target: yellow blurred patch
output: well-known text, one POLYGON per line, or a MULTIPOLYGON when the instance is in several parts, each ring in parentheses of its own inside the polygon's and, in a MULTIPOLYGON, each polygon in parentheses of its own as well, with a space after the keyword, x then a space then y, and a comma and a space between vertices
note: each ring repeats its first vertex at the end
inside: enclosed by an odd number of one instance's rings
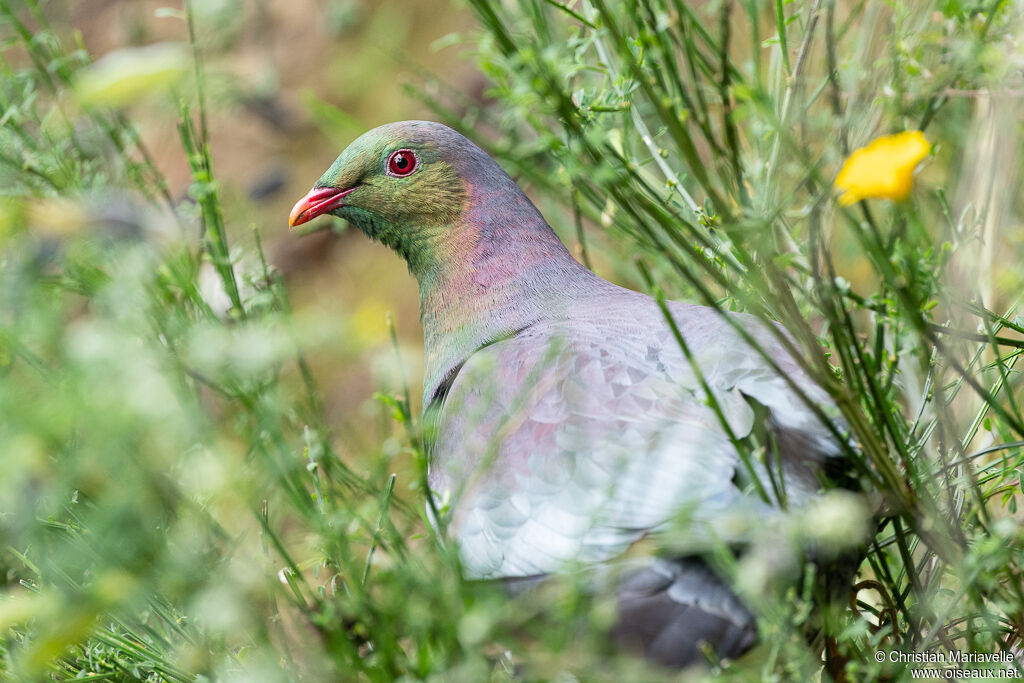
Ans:
POLYGON ((88 213, 82 205, 74 200, 62 197, 34 199, 27 207, 27 217, 30 230, 34 233, 52 237, 62 237, 70 235, 78 231, 88 224, 88 213))
POLYGON ((864 147, 855 150, 846 161, 835 180, 835 187, 842 192, 839 198, 840 205, 847 206, 867 198, 883 198, 902 200, 908 196, 913 184, 913 174, 917 165, 931 150, 930 144, 921 131, 907 131, 902 133, 880 137, 864 147))
POLYGON ((115 605, 130 595, 139 587, 137 579, 131 574, 122 570, 108 570, 99 576, 93 584, 93 595, 101 605, 115 605))
POLYGON ((381 302, 374 300, 368 300, 358 307, 350 319, 352 341, 360 348, 369 348, 386 342, 389 337, 387 321, 390 309, 381 302))
POLYGON ((180 80, 186 72, 189 64, 189 54, 186 46, 180 43, 158 43, 147 47, 119 49, 108 54, 83 71, 76 82, 75 89, 79 102, 86 107, 104 106, 121 107, 134 103, 152 94, 165 90, 180 80))
POLYGON ((57 601, 51 595, 25 592, 0 598, 0 632, 5 632, 10 628, 20 625, 36 617, 41 613, 53 611, 58 607, 57 601))
POLYGON ((21 200, 14 197, 0 197, 0 244, 17 230, 23 222, 24 214, 24 208, 21 200))

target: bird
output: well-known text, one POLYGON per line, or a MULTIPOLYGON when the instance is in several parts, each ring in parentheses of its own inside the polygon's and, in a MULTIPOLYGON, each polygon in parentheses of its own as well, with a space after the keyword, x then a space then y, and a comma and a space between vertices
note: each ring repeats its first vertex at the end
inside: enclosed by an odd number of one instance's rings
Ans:
POLYGON ((728 538, 728 518, 777 514, 780 502, 753 495, 748 477, 767 482, 770 475, 760 462, 745 468, 735 442, 757 434, 774 444, 788 506, 813 502, 831 465, 843 459, 842 440, 825 414, 836 412, 827 392, 803 371, 784 328, 756 317, 678 301, 666 303, 606 281, 578 262, 518 184, 482 149, 451 127, 428 121, 404 121, 373 128, 352 142, 292 210, 288 222, 293 229, 327 213, 339 217, 401 255, 418 284, 424 343, 423 405, 430 494, 446 514, 448 534, 457 541, 463 571, 468 579, 503 581, 512 591, 574 568, 590 568, 604 577, 620 560, 624 568, 615 580, 617 616, 609 634, 614 643, 661 666, 685 667, 705 660, 708 647, 720 659, 738 658, 757 643, 757 623, 750 609, 700 555, 709 538, 728 538), (673 554, 625 558, 639 542, 671 533, 673 554), (680 514, 693 532, 680 531, 680 514))

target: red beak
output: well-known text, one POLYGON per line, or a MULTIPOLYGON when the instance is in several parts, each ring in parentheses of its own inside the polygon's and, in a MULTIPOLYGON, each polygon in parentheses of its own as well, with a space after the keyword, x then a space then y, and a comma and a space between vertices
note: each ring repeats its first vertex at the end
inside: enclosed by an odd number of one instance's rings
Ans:
POLYGON ((289 227, 295 227, 305 223, 322 214, 327 213, 344 205, 343 198, 356 188, 343 190, 331 187, 325 188, 314 188, 294 205, 289 217, 289 227))

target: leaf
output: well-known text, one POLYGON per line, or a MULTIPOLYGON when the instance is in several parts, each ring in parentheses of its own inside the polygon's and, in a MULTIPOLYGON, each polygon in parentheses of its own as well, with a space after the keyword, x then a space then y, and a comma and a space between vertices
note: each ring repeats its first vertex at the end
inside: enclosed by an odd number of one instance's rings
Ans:
POLYGON ((156 8, 154 12, 154 16, 159 19, 162 18, 171 18, 180 20, 184 22, 187 18, 185 13, 182 9, 167 7, 156 8))
POLYGON ((190 58, 186 47, 179 43, 160 43, 140 48, 123 48, 110 53, 81 72, 75 83, 75 92, 81 105, 85 107, 121 107, 129 105, 157 93, 166 91, 181 80, 187 70, 190 58))

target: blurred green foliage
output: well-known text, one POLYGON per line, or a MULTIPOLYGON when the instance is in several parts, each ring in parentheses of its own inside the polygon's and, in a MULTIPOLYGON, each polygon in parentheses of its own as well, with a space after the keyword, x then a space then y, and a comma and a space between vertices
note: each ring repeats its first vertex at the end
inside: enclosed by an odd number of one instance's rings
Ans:
MULTIPOLYGON (((858 479, 882 501, 878 529, 859 574, 854 607, 818 615, 812 562, 792 581, 772 551, 808 540, 835 542, 835 524, 854 516, 839 504, 812 520, 795 519, 784 537, 753 528, 750 553, 717 558, 736 574, 759 617, 764 645, 743 660, 710 672, 742 680, 807 680, 823 666, 859 681, 908 677, 907 665, 875 661, 875 650, 1015 652, 1024 620, 1018 499, 1024 434, 1014 366, 1024 342, 1007 267, 1020 253, 1005 241, 1019 207, 1020 121, 1001 128, 1004 94, 1020 87, 1015 45, 1020 9, 1011 3, 685 3, 674 0, 491 3, 472 1, 482 26, 471 44, 489 86, 481 98, 427 79, 413 89, 439 113, 496 155, 530 189, 580 257, 614 279, 729 310, 744 309, 779 320, 793 331, 807 369, 831 392, 849 424, 858 479), (836 207, 830 181, 848 153, 879 133, 921 127, 936 147, 909 201, 836 207)), ((212 158, 208 101, 224 95, 205 78, 204 50, 229 50, 242 32, 237 3, 202 3, 169 13, 193 48, 192 79, 168 95, 178 110, 181 157, 192 179, 187 199, 175 198, 126 113, 75 100, 74 85, 98 69, 79 44, 51 29, 37 3, 0 0, 0 111, 0 453, 0 671, 5 679, 150 681, 275 680, 655 680, 674 676, 609 651, 602 634, 614 607, 571 577, 512 601, 494 587, 463 582, 455 554, 424 520, 425 461, 409 386, 383 387, 380 439, 356 448, 333 431, 308 355, 325 335, 324 322, 294 315, 284 280, 224 197, 212 158)), ((363 39, 397 49, 411 28, 393 11, 372 16, 363 39)), ((311 93, 304 98, 315 119, 339 140, 354 133, 353 119, 311 93)), ((343 37, 366 6, 334 1, 325 15, 343 37)), ((326 336, 358 336, 359 320, 327 329, 326 336)), ((373 88, 355 69, 337 76, 352 88, 373 88)))

